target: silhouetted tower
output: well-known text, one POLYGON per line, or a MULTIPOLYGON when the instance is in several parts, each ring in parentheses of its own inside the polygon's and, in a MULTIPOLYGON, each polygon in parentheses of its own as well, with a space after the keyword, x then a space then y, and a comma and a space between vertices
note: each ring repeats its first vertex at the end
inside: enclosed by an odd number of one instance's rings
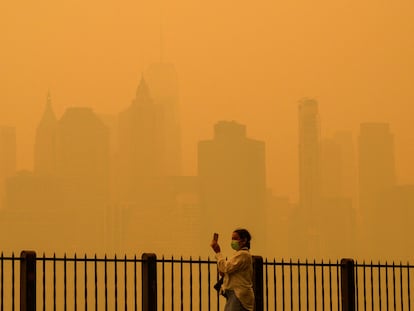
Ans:
POLYGON ((165 172, 167 176, 177 176, 181 175, 181 134, 179 112, 179 90, 177 73, 173 64, 164 62, 159 62, 150 65, 145 75, 154 104, 159 105, 163 114, 164 134, 163 132, 165 148, 164 159, 165 172))
POLYGON ((14 127, 4 126, 0 126, 0 209, 3 205, 4 196, 5 190, 5 183, 6 179, 12 176, 16 173, 16 132, 14 127))
POLYGON ((361 212, 367 220, 375 214, 376 207, 381 194, 395 186, 395 171, 394 148, 394 137, 390 130, 389 124, 385 123, 364 123, 360 125, 359 144, 359 156, 358 160, 359 170, 359 205, 361 212))
POLYGON ((357 182, 354 145, 351 132, 341 131, 337 131, 332 138, 326 138, 321 141, 320 167, 321 171, 321 184, 320 193, 323 198, 331 197, 337 197, 348 198, 354 202, 356 198, 356 192, 357 182))
POLYGON ((213 140, 200 141, 198 145, 198 175, 200 182, 200 198, 202 218, 205 229, 202 233, 202 239, 208 241, 213 231, 229 235, 223 237, 224 241, 228 240, 232 230, 238 227, 245 227, 251 230, 254 240, 254 251, 265 251, 265 221, 264 223, 266 187, 265 152, 265 146, 264 142, 252 139, 246 137, 246 126, 233 122, 222 121, 215 124, 213 140))
POLYGON ((389 224, 387 219, 391 217, 390 213, 394 213, 394 205, 388 206, 384 206, 383 202, 385 197, 391 192, 395 186, 394 137, 390 130, 389 124, 385 123, 361 123, 358 143, 359 147, 358 166, 359 170, 358 174, 359 180, 358 188, 359 192, 359 209, 362 216, 362 235, 364 243, 363 251, 369 251, 368 255, 376 258, 384 254, 383 248, 386 247, 384 236, 390 235, 387 229, 389 224))
POLYGON ((320 194, 320 158, 320 125, 317 101, 312 99, 305 99, 299 102, 299 191, 300 207, 304 209, 309 215, 313 215, 317 212, 318 202, 320 194))
POLYGON ((71 202, 75 204, 79 207, 87 208, 98 207, 103 209, 105 203, 107 203, 109 190, 109 136, 108 129, 90 108, 76 107, 67 109, 61 118, 58 123, 57 142, 57 174, 64 181, 67 202, 71 202))
POLYGON ((320 125, 318 109, 318 104, 316 100, 307 98, 299 101, 299 205, 300 211, 298 214, 301 219, 299 222, 304 232, 306 244, 302 246, 306 251, 308 256, 315 256, 319 255, 320 247, 320 235, 318 219, 320 212, 320 125))
POLYGON ((155 185, 161 178, 165 176, 165 168, 163 159, 164 151, 164 132, 163 115, 161 107, 153 102, 146 81, 142 78, 136 92, 136 97, 128 108, 119 114, 119 137, 118 141, 119 151, 119 186, 120 198, 122 202, 143 202, 148 203, 154 195, 154 189, 155 185))
POLYGON ((47 98, 46 106, 44 110, 43 115, 37 127, 36 132, 35 142, 34 149, 34 172, 39 175, 48 175, 48 176, 56 174, 56 139, 57 123, 57 119, 53 110, 51 100, 50 93, 48 93, 47 98))

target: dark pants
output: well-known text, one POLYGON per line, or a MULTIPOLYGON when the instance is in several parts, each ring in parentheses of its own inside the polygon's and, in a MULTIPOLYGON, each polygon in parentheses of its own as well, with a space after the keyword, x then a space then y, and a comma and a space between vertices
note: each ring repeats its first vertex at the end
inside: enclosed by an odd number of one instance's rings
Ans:
POLYGON ((236 296, 233 290, 226 290, 225 293, 227 300, 226 302, 224 311, 246 311, 248 310, 244 308, 239 300, 236 296))

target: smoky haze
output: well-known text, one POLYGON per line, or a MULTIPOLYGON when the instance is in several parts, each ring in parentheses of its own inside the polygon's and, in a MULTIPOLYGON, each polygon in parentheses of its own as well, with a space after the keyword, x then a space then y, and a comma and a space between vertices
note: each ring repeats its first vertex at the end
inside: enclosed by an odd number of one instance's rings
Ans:
POLYGON ((413 255, 413 245, 409 238, 414 200, 414 137, 412 77, 414 70, 414 3, 404 0, 382 3, 372 0, 360 2, 322 1, 229 1, 197 2, 188 0, 139 2, 135 1, 73 1, 64 3, 43 0, 23 3, 6 2, 0 5, 0 192, 1 249, 7 251, 26 249, 51 252, 155 252, 159 254, 212 255, 208 246, 214 230, 220 232, 220 241, 228 253, 231 230, 243 226, 253 231, 252 251, 269 257, 408 259, 413 255))

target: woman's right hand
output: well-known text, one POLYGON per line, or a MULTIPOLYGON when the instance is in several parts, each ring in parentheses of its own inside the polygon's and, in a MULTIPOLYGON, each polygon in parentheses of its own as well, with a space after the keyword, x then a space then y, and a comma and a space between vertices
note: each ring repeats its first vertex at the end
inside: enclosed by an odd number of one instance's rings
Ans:
POLYGON ((221 249, 220 248, 219 244, 216 242, 218 241, 213 239, 210 245, 214 251, 215 253, 219 253, 221 249))

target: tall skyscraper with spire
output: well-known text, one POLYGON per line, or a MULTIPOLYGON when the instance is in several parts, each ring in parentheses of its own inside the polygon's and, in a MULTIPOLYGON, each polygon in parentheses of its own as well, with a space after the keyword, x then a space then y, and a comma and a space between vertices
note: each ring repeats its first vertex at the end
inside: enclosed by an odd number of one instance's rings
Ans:
POLYGON ((165 166, 163 156, 165 152, 164 141, 164 133, 163 112, 160 105, 155 104, 150 94, 150 90, 143 76, 137 89, 135 98, 130 106, 125 110, 119 114, 119 137, 118 141, 119 151, 119 180, 118 185, 120 200, 123 202, 134 202, 143 201, 147 203, 154 194, 152 189, 160 179, 165 176, 165 166))
POLYGON ((151 64, 145 74, 154 104, 159 105, 163 115, 163 120, 164 151, 163 159, 165 170, 165 174, 168 176, 177 176, 181 175, 181 133, 179 111, 179 92, 178 77, 174 64, 161 61, 161 62, 151 64))
POLYGON ((40 175, 46 175, 50 176, 56 174, 56 136, 57 126, 58 122, 52 107, 51 96, 49 91, 47 98, 46 105, 41 119, 37 127, 36 132, 34 150, 34 170, 35 174, 40 175))

